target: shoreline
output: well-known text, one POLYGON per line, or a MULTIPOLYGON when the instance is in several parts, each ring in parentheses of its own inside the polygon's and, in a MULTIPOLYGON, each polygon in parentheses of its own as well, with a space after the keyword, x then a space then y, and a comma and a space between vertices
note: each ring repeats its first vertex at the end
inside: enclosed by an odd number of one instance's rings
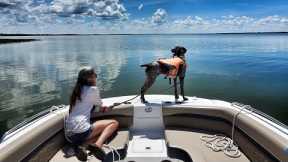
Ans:
POLYGON ((39 39, 15 39, 17 38, 13 39, 4 39, 0 38, 0 44, 16 43, 27 42, 35 41, 39 41, 39 39))
POLYGON ((99 34, 95 33, 81 34, 33 34, 29 33, 23 34, 22 33, 12 34, 0 33, 0 36, 70 36, 87 35, 251 35, 249 34, 254 35, 261 34, 259 35, 265 34, 263 35, 280 34, 288 34, 288 32, 241 32, 243 33, 239 32, 241 33, 109 33, 103 33, 99 34))
POLYGON ((287 35, 288 37, 288 32, 247 32, 245 33, 148 33, 144 34, 138 33, 128 33, 110 34, 106 33, 98 34, 28 34, 30 33, 24 34, 20 33, 14 34, 0 33, 0 45, 3 44, 18 43, 27 42, 38 41, 41 39, 33 38, 22 38, 28 36, 32 37, 47 36, 47 37, 52 36, 103 36, 101 35, 106 36, 104 35, 110 36, 108 35, 114 36, 112 35, 118 36, 116 35, 122 36, 120 35, 126 36, 140 35, 146 36, 144 35, 150 36, 157 35, 161 36, 178 35, 189 35, 193 36, 193 35, 197 36, 214 35, 214 36, 221 35, 287 35), (2 35, 5 38, 1 38, 2 35), (15 38, 15 37, 19 37, 20 38, 15 38))

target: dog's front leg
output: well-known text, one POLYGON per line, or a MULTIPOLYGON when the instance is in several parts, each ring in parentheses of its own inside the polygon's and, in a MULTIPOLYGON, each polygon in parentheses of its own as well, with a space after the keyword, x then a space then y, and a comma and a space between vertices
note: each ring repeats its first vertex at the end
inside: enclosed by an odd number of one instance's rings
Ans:
POLYGON ((184 77, 181 77, 179 78, 180 82, 180 88, 181 94, 183 98, 184 102, 185 101, 189 99, 185 97, 184 90, 184 77))
POLYGON ((141 88, 141 98, 140 96, 141 100, 142 103, 147 103, 147 101, 146 101, 144 96, 145 92, 149 89, 148 85, 149 83, 147 82, 149 82, 147 77, 144 84, 141 88))
POLYGON ((173 79, 174 83, 174 92, 175 100, 177 101, 179 99, 177 87, 177 77, 173 79))
POLYGON ((142 103, 147 103, 147 101, 145 99, 144 95, 147 90, 147 87, 146 89, 144 84, 141 88, 141 98, 140 96, 141 100, 142 103))

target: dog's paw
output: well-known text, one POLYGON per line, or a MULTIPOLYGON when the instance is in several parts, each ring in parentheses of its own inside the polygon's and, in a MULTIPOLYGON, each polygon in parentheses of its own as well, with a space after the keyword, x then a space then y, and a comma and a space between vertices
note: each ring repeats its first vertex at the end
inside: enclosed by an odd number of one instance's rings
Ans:
POLYGON ((175 98, 175 103, 177 104, 181 104, 183 102, 179 100, 179 96, 178 98, 175 98))
POLYGON ((175 104, 182 104, 184 102, 182 101, 175 101, 175 104))
POLYGON ((141 99, 141 103, 147 103, 149 102, 144 99, 141 99))
POLYGON ((189 99, 187 97, 183 97, 183 101, 187 101, 189 99))

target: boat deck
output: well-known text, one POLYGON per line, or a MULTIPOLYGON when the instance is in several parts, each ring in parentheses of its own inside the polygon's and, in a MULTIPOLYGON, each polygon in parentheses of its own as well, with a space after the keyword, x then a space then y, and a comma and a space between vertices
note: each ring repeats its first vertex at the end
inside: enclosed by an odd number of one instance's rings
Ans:
MULTIPOLYGON (((209 133, 201 131, 195 131, 175 130, 165 130, 166 136, 169 146, 177 147, 182 149, 186 151, 190 156, 193 162, 231 162, 233 159, 233 162, 250 162, 250 160, 242 153, 240 157, 238 158, 232 158, 227 156, 222 152, 215 152, 208 148, 204 145, 203 141, 200 140, 200 136, 209 134, 209 133)), ((108 144, 116 148, 123 148, 126 143, 128 142, 129 136, 129 132, 127 131, 119 131, 117 136, 108 144)), ((50 161, 51 162, 59 162, 57 161, 66 162, 78 162, 77 158, 74 156, 67 158, 66 158, 64 153, 62 149, 60 149, 50 161)), ((100 162, 96 158, 91 156, 90 158, 89 156, 89 162, 100 162)), ((171 159, 171 161, 180 161, 182 160, 171 159)), ((104 150, 108 152, 110 150, 104 150)))
POLYGON ((174 130, 166 130, 166 137, 170 146, 177 146, 188 152, 193 161, 194 162, 231 162, 233 159, 233 162, 250 162, 250 161, 241 151, 241 156, 238 158, 232 158, 227 156, 222 152, 215 152, 205 146, 204 142, 200 140, 200 136, 205 135, 209 134, 208 133, 200 131, 194 131, 174 130))

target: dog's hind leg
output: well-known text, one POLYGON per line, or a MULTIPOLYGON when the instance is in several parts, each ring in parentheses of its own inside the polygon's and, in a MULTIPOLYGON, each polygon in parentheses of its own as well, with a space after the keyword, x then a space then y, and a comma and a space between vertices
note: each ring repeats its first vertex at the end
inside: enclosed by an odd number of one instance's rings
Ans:
POLYGON ((185 101, 189 99, 185 97, 184 90, 184 77, 179 77, 180 83, 180 88, 181 94, 183 98, 184 102, 185 101))
POLYGON ((155 81, 157 77, 157 74, 151 74, 147 73, 147 76, 143 86, 141 88, 141 102, 143 103, 147 103, 147 101, 145 99, 144 95, 148 89, 152 86, 155 81))
POLYGON ((178 100, 179 98, 177 87, 178 87, 177 84, 177 77, 173 79, 174 83, 174 92, 175 100, 178 100))

